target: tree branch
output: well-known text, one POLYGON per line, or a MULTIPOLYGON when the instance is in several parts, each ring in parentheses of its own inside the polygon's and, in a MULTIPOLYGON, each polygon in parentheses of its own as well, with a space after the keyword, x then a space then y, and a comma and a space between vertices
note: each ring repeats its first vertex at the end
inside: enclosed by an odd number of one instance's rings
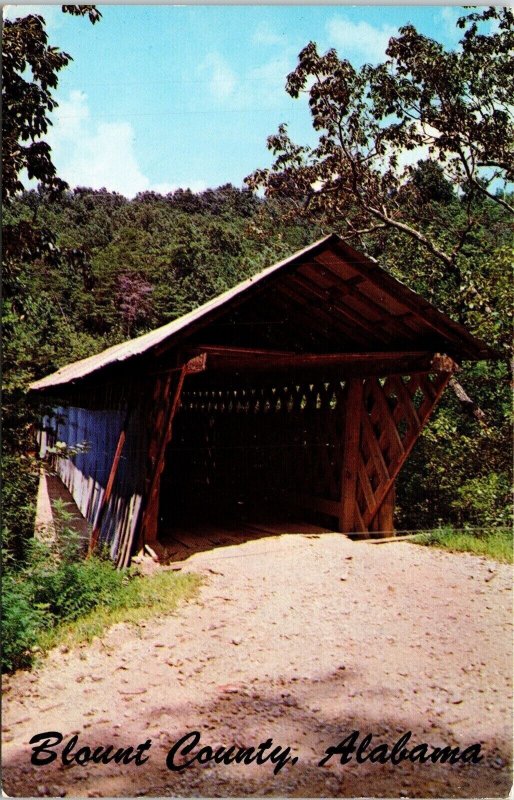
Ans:
POLYGON ((462 386, 453 375, 449 382, 450 386, 454 392, 460 404, 461 410, 468 415, 473 417, 483 428, 487 428, 486 416, 480 407, 471 399, 462 386))

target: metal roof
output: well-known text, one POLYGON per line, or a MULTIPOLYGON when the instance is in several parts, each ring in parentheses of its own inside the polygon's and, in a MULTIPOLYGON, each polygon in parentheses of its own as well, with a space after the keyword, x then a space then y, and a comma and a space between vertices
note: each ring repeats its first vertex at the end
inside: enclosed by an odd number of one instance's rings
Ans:
POLYGON ((334 233, 321 239, 287 258, 251 277, 185 315, 148 333, 113 346, 97 354, 65 366, 53 373, 30 384, 29 391, 40 391, 73 383, 113 365, 146 353, 164 343, 173 344, 179 333, 184 334, 194 324, 206 325, 225 308, 229 308, 234 300, 246 294, 250 295, 253 288, 277 273, 288 272, 287 268, 303 264, 328 251, 345 263, 353 265, 365 275, 366 281, 378 291, 381 302, 402 303, 422 321, 426 317, 428 327, 447 339, 463 342, 464 358, 475 359, 496 357, 494 351, 421 297, 381 268, 376 261, 354 250, 334 233))

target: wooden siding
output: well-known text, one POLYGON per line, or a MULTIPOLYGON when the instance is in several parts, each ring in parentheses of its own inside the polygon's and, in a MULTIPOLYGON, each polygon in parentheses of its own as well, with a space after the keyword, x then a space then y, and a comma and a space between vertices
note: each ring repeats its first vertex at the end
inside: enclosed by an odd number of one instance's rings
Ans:
MULTIPOLYGON (((88 449, 68 458, 53 457, 54 468, 70 492, 80 511, 93 528, 97 522, 120 433, 126 414, 126 407, 115 410, 94 410, 75 407, 61 407, 56 408, 54 418, 45 417, 44 427, 54 429, 53 440, 65 442, 69 447, 86 442, 88 449)), ((136 530, 143 496, 146 440, 147 432, 143 423, 144 417, 139 407, 130 418, 112 493, 101 521, 98 544, 108 546, 111 557, 122 567, 129 563, 133 538, 136 530)))

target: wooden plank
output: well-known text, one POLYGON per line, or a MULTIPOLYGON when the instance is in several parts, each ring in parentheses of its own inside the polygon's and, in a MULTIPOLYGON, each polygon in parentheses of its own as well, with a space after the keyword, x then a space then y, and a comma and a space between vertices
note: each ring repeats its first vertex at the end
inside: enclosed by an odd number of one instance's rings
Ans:
POLYGON ((344 412, 345 414, 343 434, 343 454, 341 484, 341 498, 339 514, 339 528, 341 532, 348 532, 354 530, 356 525, 356 493, 358 466, 360 458, 359 450, 361 427, 363 388, 362 379, 353 378, 348 381, 344 412))
POLYGON ((359 459, 358 474, 359 480, 368 509, 369 510, 374 509, 375 503, 375 496, 364 464, 361 458, 359 459))
POLYGON ((310 350, 315 349, 323 350, 330 339, 331 327, 327 321, 320 322, 316 327, 305 324, 307 312, 304 305, 299 305, 297 301, 292 301, 283 294, 273 291, 265 294, 262 298, 262 302, 281 319, 281 327, 279 337, 281 344, 286 344, 293 349, 299 349, 310 350))
POLYGON ((118 439, 116 448, 106 486, 102 499, 101 505, 98 513, 95 526, 92 533, 89 545, 89 554, 93 554, 96 549, 100 535, 102 522, 107 508, 110 501, 121 456, 126 439, 126 435, 130 417, 131 409, 129 409, 125 417, 118 439))
POLYGON ((421 389, 424 393, 429 399, 433 400, 437 393, 437 391, 432 382, 428 379, 428 375, 419 375, 418 378, 418 382, 421 389))
POLYGON ((368 535, 357 501, 355 504, 355 523, 354 530, 351 532, 352 534, 359 533, 366 539, 368 535))
POLYGON ((363 335, 367 336, 368 342, 371 335, 376 340, 385 341, 386 345, 395 338, 389 333, 385 333, 379 321, 375 322, 367 319, 347 305, 341 303, 329 289, 325 289, 319 286, 297 273, 297 274, 288 278, 287 283, 288 288, 294 288, 300 292, 305 300, 310 296, 317 297, 324 305, 331 306, 335 313, 331 315, 334 321, 338 316, 344 318, 346 325, 349 325, 351 333, 355 337, 357 333, 355 326, 361 329, 363 335), (380 331, 380 336, 376 336, 378 331, 380 331))
MULTIPOLYGON (((350 266, 353 271, 364 276, 368 280, 411 311, 420 321, 422 325, 428 326, 442 338, 446 340, 451 339, 457 353, 465 353, 469 358, 477 360, 477 346, 484 345, 480 357, 485 358, 496 358, 493 350, 475 338, 463 327, 425 300, 384 270, 348 245, 340 240, 335 240, 333 246, 334 256, 337 260, 336 252, 350 266)), ((325 256, 322 252, 314 256, 315 261, 320 258, 324 260, 325 256)), ((325 254, 330 259, 330 251, 325 254)))
POLYGON ((360 371, 363 376, 369 373, 373 375, 386 375, 392 373, 410 374, 418 370, 426 371, 430 369, 434 356, 429 351, 391 351, 320 353, 301 353, 290 351, 204 345, 199 345, 187 350, 188 355, 204 355, 207 370, 232 371, 236 369, 246 369, 257 371, 280 370, 321 369, 341 367, 342 376, 350 368, 360 371))
POLYGON ((316 297, 310 290, 302 289, 297 283, 293 284, 289 281, 277 284, 276 293, 279 297, 284 295, 303 310, 304 323, 310 327, 317 323, 322 324, 324 323, 328 330, 335 328, 343 335, 353 342, 364 347, 369 343, 369 332, 360 330, 352 323, 331 312, 325 297, 316 297))
POLYGON ((367 283, 363 275, 357 275, 351 278, 343 279, 340 273, 336 273, 326 264, 321 271, 317 265, 308 263, 299 268, 298 272, 320 287, 330 291, 330 296, 346 305, 345 298, 349 298, 354 301, 356 305, 349 305, 350 311, 359 315, 364 315, 368 321, 375 325, 387 326, 392 330, 389 335, 407 341, 416 338, 417 331, 403 321, 403 314, 397 315, 391 312, 390 304, 386 305, 373 299, 369 294, 364 293, 358 285, 367 283), (376 317, 365 316, 369 309, 376 317), (317 283, 321 279, 323 284, 317 283))
POLYGON ((339 518, 340 510, 340 503, 336 501, 314 496, 299 492, 287 492, 286 495, 287 499, 293 504, 301 508, 305 508, 339 518))

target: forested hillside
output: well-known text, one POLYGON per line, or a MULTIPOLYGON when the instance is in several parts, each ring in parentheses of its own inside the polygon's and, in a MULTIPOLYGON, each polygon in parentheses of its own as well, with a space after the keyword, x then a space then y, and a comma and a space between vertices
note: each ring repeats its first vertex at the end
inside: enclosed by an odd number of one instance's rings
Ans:
MULTIPOLYGON (((27 406, 23 393, 28 382, 65 364, 170 321, 255 272, 302 247, 327 232, 306 221, 295 221, 287 204, 266 200, 229 185, 197 194, 180 190, 165 197, 148 192, 129 200, 115 193, 78 188, 52 200, 35 190, 16 197, 6 212, 5 225, 19 227, 24 220, 41 233, 41 258, 25 257, 20 250, 6 260, 4 337, 7 471, 6 522, 16 540, 26 538, 32 522, 33 462, 29 456, 34 409, 27 406)), ((442 521, 460 525, 487 526, 507 523, 510 479, 510 425, 508 352, 511 316, 510 279, 510 235, 503 208, 485 198, 482 210, 484 220, 464 247, 458 264, 467 284, 457 286, 454 275, 415 244, 398 237, 394 231, 367 240, 366 249, 397 276, 505 354, 497 363, 466 365, 461 380, 470 396, 485 412, 485 424, 464 413, 452 390, 447 391, 439 411, 407 464, 398 487, 398 525, 402 528, 434 527, 442 521)), ((462 211, 462 202, 437 172, 422 165, 415 174, 419 217, 442 238, 447 216, 455 220, 462 211)))

